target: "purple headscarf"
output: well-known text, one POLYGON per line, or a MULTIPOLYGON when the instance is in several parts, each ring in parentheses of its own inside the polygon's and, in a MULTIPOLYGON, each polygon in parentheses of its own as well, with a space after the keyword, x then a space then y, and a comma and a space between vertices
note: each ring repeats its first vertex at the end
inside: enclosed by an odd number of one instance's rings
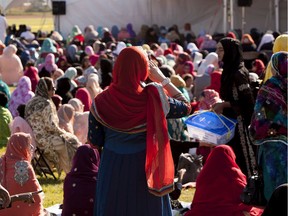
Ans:
POLYGON ((63 209, 62 216, 75 214, 76 215, 93 215, 94 201, 96 186, 98 170, 100 159, 99 153, 96 149, 92 149, 89 144, 84 144, 78 148, 76 153, 73 159, 72 169, 67 175, 64 181, 64 192, 63 209))

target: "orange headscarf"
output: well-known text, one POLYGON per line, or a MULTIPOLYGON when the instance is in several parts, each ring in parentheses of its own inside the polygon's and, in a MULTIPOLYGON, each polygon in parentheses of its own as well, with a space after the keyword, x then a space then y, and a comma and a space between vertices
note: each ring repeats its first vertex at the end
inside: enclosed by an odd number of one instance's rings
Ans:
POLYGON ((255 43, 251 35, 249 34, 245 34, 242 36, 241 43, 244 44, 255 44, 255 43))

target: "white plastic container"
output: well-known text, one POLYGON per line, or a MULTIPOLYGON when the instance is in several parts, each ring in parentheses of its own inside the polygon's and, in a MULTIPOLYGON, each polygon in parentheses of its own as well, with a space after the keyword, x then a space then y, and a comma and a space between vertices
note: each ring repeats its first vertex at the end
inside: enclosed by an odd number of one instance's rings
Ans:
POLYGON ((187 124, 188 132, 190 137, 197 139, 201 141, 211 143, 216 145, 223 144, 227 144, 234 136, 235 132, 235 128, 237 121, 233 119, 230 119, 222 115, 217 115, 216 113, 209 111, 203 111, 192 115, 186 119, 185 123, 187 124))

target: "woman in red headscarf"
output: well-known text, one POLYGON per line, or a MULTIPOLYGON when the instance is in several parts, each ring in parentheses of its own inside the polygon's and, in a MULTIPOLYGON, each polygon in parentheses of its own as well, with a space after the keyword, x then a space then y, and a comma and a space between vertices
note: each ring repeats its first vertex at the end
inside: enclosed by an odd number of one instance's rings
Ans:
POLYGON ((252 216, 260 215, 264 211, 244 204, 240 201, 240 195, 247 183, 246 178, 235 161, 236 157, 231 147, 227 145, 221 145, 214 148, 210 154, 203 168, 197 178, 196 185, 196 189, 191 208, 184 216, 205 216, 209 215, 218 216, 245 216, 244 212, 252 216))
POLYGON ((172 214, 168 193, 173 190, 174 178, 174 166, 169 142, 166 118, 178 118, 190 114, 190 105, 183 95, 162 73, 153 61, 148 61, 148 57, 144 51, 137 47, 130 47, 122 50, 117 59, 113 71, 113 81, 109 87, 95 98, 90 111, 88 137, 90 144, 102 150, 101 160, 98 177, 94 210, 94 215, 100 216, 107 215, 128 216, 133 215, 162 215, 168 216, 172 214), (149 77, 153 82, 147 85, 143 82, 149 77))

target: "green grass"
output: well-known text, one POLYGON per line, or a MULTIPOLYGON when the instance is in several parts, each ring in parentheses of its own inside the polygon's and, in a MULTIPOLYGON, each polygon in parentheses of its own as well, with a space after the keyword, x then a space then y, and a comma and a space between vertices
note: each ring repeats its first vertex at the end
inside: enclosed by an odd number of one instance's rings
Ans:
POLYGON ((15 24, 18 30, 20 24, 25 24, 31 27, 32 31, 32 32, 36 32, 39 30, 46 32, 49 32, 53 30, 54 29, 54 25, 52 13, 50 12, 44 12, 40 13, 36 13, 19 15, 6 15, 6 18, 9 26, 10 25, 15 24))
MULTIPOLYGON (((63 200, 63 183, 65 176, 64 172, 63 171, 59 179, 55 180, 54 179, 51 175, 47 175, 48 179, 43 175, 44 176, 37 175, 37 178, 42 188, 45 195, 44 200, 44 207, 46 208, 53 205, 58 204, 62 204, 63 200)), ((188 188, 190 189, 183 189, 180 197, 179 200, 182 201, 191 203, 194 195, 195 189, 188 188)), ((2 147, 1 149, 0 147, 0 155, 2 155, 5 153, 6 147, 2 147)), ((57 173, 54 173, 56 177, 58 177, 57 173)))

